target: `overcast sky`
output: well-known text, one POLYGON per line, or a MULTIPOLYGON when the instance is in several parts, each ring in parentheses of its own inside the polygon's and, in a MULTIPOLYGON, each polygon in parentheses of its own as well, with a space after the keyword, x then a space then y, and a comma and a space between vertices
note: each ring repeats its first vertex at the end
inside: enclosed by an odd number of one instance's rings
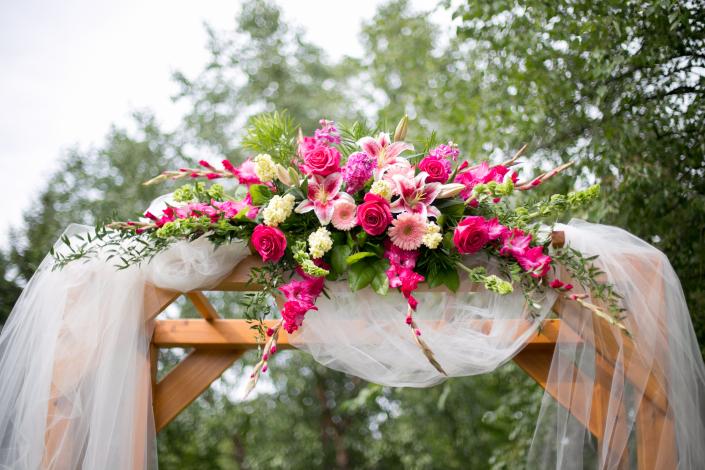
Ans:
MULTIPOLYGON (((22 211, 30 208, 34 195, 41 189, 65 150, 76 145, 82 148, 101 145, 111 123, 126 124, 133 110, 148 108, 154 111, 159 121, 168 126, 175 124, 183 110, 172 104, 169 98, 176 89, 170 81, 171 72, 177 69, 192 75, 200 70, 207 58, 203 22, 209 23, 218 29, 231 28, 241 2, 218 0, 201 1, 133 0, 112 1, 68 0, 50 2, 37 0, 0 0, 0 162, 3 176, 0 188, 0 246, 6 243, 7 226, 20 224, 22 211)), ((358 36, 361 20, 372 17, 379 0, 332 1, 288 0, 282 3, 286 19, 306 27, 310 39, 323 47, 334 59, 346 55, 360 55, 358 36)), ((437 0, 417 0, 412 2, 417 9, 432 9, 437 0)))

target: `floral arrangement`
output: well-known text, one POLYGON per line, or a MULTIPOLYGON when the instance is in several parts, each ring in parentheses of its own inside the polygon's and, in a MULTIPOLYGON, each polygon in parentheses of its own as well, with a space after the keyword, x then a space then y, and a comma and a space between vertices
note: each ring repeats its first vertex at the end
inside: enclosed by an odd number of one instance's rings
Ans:
POLYGON ((198 167, 166 171, 145 184, 152 184, 166 180, 236 180, 230 192, 222 184, 199 181, 179 187, 161 214, 146 212, 141 219, 100 225, 82 246, 70 246, 69 254, 55 254, 59 266, 107 247, 122 268, 149 259, 176 241, 206 237, 217 245, 244 239, 264 263, 252 272, 250 281, 263 288, 248 298, 248 317, 261 319, 270 313, 269 295, 282 295, 281 322, 261 334, 268 338, 262 357, 253 374, 253 386, 260 372, 266 371, 268 357, 274 352, 280 328, 292 333, 300 328, 322 294, 327 280, 347 280, 352 291, 369 287, 381 295, 397 288, 408 304, 405 321, 420 348, 439 371, 445 373, 422 338, 413 316, 419 304, 413 294, 422 283, 458 290, 461 274, 501 296, 519 289, 524 294, 529 315, 538 310, 541 294, 551 288, 617 324, 620 319, 619 297, 611 286, 598 283, 599 271, 576 251, 567 247, 550 251, 550 231, 540 230, 566 212, 584 206, 599 196, 599 186, 524 203, 517 194, 532 190, 570 166, 570 162, 525 180, 516 169, 525 146, 504 163, 470 162, 462 158, 459 148, 451 142, 439 144, 432 135, 419 152, 405 140, 409 120, 404 116, 393 134, 372 131, 357 123, 339 130, 333 121, 322 120, 312 136, 304 136, 287 115, 276 113, 257 117, 247 132, 243 145, 257 154, 238 165, 224 159, 218 166, 201 160, 198 167), (554 276, 559 262, 583 288, 605 302, 603 308, 587 303, 583 294, 572 294, 573 285, 554 276), (496 260, 497 272, 491 274, 481 262, 469 267, 465 256, 480 253, 496 260))

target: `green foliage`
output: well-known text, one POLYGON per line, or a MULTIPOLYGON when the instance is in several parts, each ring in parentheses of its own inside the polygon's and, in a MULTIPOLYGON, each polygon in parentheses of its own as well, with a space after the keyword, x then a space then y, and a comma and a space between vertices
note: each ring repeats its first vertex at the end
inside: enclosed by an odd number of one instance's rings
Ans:
POLYGON ((256 153, 260 153, 269 154, 276 163, 288 166, 296 153, 296 131, 293 119, 284 111, 280 112, 276 111, 272 113, 266 113, 252 117, 242 140, 243 147, 256 153))

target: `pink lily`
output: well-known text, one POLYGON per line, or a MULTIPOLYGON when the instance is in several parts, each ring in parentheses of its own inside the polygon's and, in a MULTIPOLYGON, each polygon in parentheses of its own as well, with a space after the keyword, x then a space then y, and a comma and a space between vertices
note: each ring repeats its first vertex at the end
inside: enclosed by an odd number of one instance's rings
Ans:
POLYGON ((396 187, 396 192, 401 196, 392 203, 390 208, 393 213, 397 213, 406 211, 427 216, 437 217, 440 216, 440 211, 431 205, 441 191, 442 184, 437 182, 426 183, 426 179, 429 175, 425 172, 421 172, 413 178, 407 178, 402 175, 394 175, 393 179, 396 187))
POLYGON ((395 163, 399 159, 399 155, 404 151, 409 150, 413 150, 413 145, 400 141, 391 143, 388 133, 380 133, 376 139, 370 136, 364 137, 357 142, 365 153, 377 159, 377 171, 387 165, 395 163))
POLYGON ((312 175, 308 181, 308 199, 304 200, 296 207, 295 212, 300 213, 305 213, 313 210, 323 226, 327 225, 332 219, 334 208, 334 204, 344 193, 339 192, 343 182, 342 173, 336 172, 324 177, 317 175, 312 175))

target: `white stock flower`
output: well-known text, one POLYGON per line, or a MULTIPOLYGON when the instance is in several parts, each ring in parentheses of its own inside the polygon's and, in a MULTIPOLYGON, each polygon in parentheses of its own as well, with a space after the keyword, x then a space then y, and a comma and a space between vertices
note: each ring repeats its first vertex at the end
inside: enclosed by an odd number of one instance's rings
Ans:
POLYGON ((275 227, 284 222, 292 212, 295 204, 295 197, 289 193, 283 196, 273 196, 266 207, 263 211, 263 221, 265 225, 275 227))
POLYGON ((313 259, 321 258, 325 253, 331 249, 333 245, 333 241, 330 236, 330 232, 324 227, 321 227, 310 234, 308 238, 309 249, 309 253, 313 259))
POLYGON ((423 237, 422 243, 430 249, 436 249, 442 241, 443 237, 440 232, 440 228, 437 224, 433 222, 429 222, 426 227, 426 233, 423 237))
POLYGON ((393 190, 392 185, 388 182, 384 180, 378 180, 373 183, 370 190, 370 193, 378 195, 390 201, 393 194, 393 190))
POLYGON ((268 182, 274 180, 277 176, 277 168, 272 158, 269 154, 259 154, 253 160, 255 164, 254 171, 258 178, 263 182, 268 182))

